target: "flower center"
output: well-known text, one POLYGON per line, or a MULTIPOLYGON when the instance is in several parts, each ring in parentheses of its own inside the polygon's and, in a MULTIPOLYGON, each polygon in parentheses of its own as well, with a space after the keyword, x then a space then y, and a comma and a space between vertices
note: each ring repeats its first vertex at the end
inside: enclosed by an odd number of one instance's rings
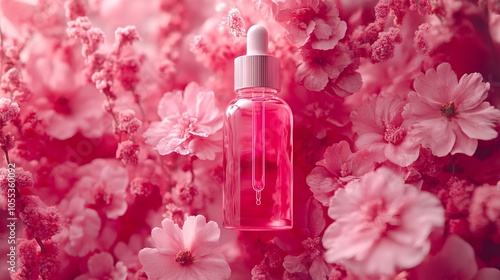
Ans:
POLYGON ((186 138, 190 136, 194 130, 196 126, 197 120, 197 118, 189 116, 189 114, 187 113, 183 113, 179 118, 179 126, 181 127, 180 132, 180 138, 186 138))
POLYGON ((379 200, 372 201, 366 204, 361 207, 361 211, 365 214, 365 218, 367 222, 370 222, 371 226, 378 228, 381 233, 388 229, 393 228, 400 225, 401 221, 397 216, 392 214, 387 211, 385 204, 382 200, 378 199, 379 200))
POLYGON ((192 263, 195 259, 192 255, 191 251, 187 250, 185 251, 181 251, 175 256, 174 260, 181 265, 187 265, 192 263))
POLYGON ((453 101, 451 101, 441 106, 440 110, 443 116, 447 117, 449 120, 453 117, 457 115, 456 109, 455 105, 453 101))
POLYGON ((406 130, 400 126, 397 127, 390 125, 386 127, 384 135, 384 139, 388 142, 394 144, 399 144, 406 135, 406 130))

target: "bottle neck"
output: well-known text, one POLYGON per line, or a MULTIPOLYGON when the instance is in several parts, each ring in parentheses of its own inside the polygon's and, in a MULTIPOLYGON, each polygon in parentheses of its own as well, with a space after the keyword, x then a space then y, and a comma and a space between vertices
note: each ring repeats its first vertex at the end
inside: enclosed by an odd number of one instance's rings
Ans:
POLYGON ((256 88, 247 88, 236 90, 236 92, 240 98, 265 97, 273 97, 277 95, 277 90, 270 88, 258 87, 254 87, 256 88))

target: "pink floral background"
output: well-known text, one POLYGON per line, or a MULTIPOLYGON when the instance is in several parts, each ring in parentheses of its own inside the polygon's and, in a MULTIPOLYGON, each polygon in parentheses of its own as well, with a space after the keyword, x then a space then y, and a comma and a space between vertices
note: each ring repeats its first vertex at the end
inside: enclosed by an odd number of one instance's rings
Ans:
POLYGON ((500 279, 500 109, 500 0, 487 0, 127 0, 0 0, 1 55, 0 80, 0 145, 2 152, 0 179, 2 225, 9 218, 9 164, 15 164, 16 265, 13 273, 4 259, 9 249, 7 228, 1 226, 1 279, 289 279, 500 279), (233 59, 245 53, 245 32, 252 24, 264 24, 270 33, 270 52, 281 59, 282 89, 279 95, 289 103, 294 113, 294 229, 280 232, 237 232, 222 229, 222 126, 225 107, 233 97, 233 59))

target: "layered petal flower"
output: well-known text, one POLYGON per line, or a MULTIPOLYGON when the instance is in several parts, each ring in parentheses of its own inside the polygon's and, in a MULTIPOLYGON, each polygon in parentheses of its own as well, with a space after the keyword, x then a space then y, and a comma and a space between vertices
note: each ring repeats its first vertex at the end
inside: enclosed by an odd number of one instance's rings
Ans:
POLYGON ((195 155, 202 159, 214 159, 216 153, 222 149, 219 144, 221 137, 222 117, 218 109, 215 104, 214 93, 203 89, 194 82, 187 85, 183 93, 179 91, 167 93, 162 98, 158 107, 158 114, 162 120, 158 122, 153 122, 143 136, 146 138, 146 143, 156 147, 160 155, 165 155, 176 152, 182 155, 195 155))
POLYGON ((325 231, 322 241, 326 249, 325 258, 330 263, 338 262, 342 263, 355 274, 362 275, 384 275, 393 276, 401 270, 417 266, 429 253, 430 246, 429 235, 436 228, 442 227, 445 221, 444 210, 439 199, 430 193, 419 191, 415 186, 405 184, 403 178, 387 168, 381 168, 363 176, 360 181, 354 181, 350 183, 343 189, 337 190, 330 202, 328 214, 334 221, 325 231))
POLYGON ((477 150, 478 140, 490 140, 497 137, 498 133, 495 129, 495 124, 500 118, 500 111, 485 101, 491 84, 482 82, 482 77, 479 73, 465 74, 458 81, 457 76, 448 63, 442 63, 435 69, 430 69, 424 74, 416 78, 414 82, 415 91, 409 92, 409 101, 404 110, 403 115, 407 123, 412 126, 412 133, 423 146, 430 149, 437 156, 444 156, 448 154, 462 153, 471 156, 477 150))
POLYGON ((205 216, 200 215, 188 217, 184 223, 182 229, 170 219, 164 219, 162 222, 162 228, 154 228, 152 231, 152 237, 156 248, 144 248, 139 253, 139 259, 148 277, 163 280, 174 279, 197 280, 201 279, 212 280, 220 280, 230 278, 231 271, 225 258, 221 253, 216 251, 220 235, 220 231, 216 223, 212 221, 206 222, 205 216))

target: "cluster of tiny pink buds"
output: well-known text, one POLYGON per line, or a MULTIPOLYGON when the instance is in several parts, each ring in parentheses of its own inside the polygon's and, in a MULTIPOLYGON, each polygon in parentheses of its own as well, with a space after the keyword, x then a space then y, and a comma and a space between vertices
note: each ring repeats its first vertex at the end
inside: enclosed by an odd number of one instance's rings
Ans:
POLYGON ((17 68, 11 68, 1 77, 0 84, 0 89, 6 93, 10 93, 15 100, 24 101, 31 97, 31 92, 27 86, 21 78, 21 74, 17 68))
POLYGON ((19 114, 20 110, 19 106, 16 102, 12 102, 12 100, 8 98, 0 98, 0 115, 1 127, 5 126, 8 122, 17 118, 19 114))
POLYGON ((117 128, 118 132, 126 133, 129 134, 133 134, 137 132, 140 127, 141 127, 142 123, 138 118, 136 118, 135 112, 131 109, 125 109, 127 110, 120 111, 118 115, 118 121, 117 128))
POLYGON ((133 196, 138 197, 145 197, 150 196, 153 190, 153 184, 142 177, 135 177, 130 183, 129 191, 133 196))
POLYGON ((120 27, 115 30, 115 37, 114 50, 116 53, 120 53, 124 46, 128 45, 132 45, 135 42, 140 40, 140 38, 135 26, 128 26, 124 27, 120 27))
POLYGON ((198 191, 197 186, 192 183, 187 183, 189 184, 178 184, 176 187, 176 194, 177 194, 180 201, 182 202, 186 205, 191 205, 198 194, 198 191))
POLYGON ((95 52, 104 41, 104 35, 101 29, 93 27, 88 17, 79 17, 75 20, 69 21, 67 24, 67 33, 68 37, 72 38, 79 39, 82 44, 82 55, 86 58, 95 52))
POLYGON ((116 69, 116 79, 120 81, 120 83, 125 90, 134 92, 140 80, 138 76, 140 69, 142 63, 144 59, 143 57, 138 58, 134 56, 121 57, 117 62, 116 69))
POLYGON ((38 246, 36 240, 19 239, 18 244, 19 244, 18 255, 19 265, 13 279, 19 280, 34 279, 56 279, 60 268, 59 253, 58 245, 55 241, 49 240, 43 242, 43 250, 38 246))
POLYGON ((42 240, 47 240, 61 231, 60 221, 61 217, 58 209, 54 206, 47 207, 40 199, 38 196, 32 195, 27 195, 20 198, 21 209, 20 210, 19 216, 25 225, 25 232, 28 239, 36 238, 42 240))
POLYGON ((229 10, 227 18, 227 25, 230 32, 236 37, 241 37, 245 35, 246 31, 245 26, 245 22, 242 16, 240 11, 236 8, 233 8, 229 10))
POLYGON ((118 146, 116 153, 116 158, 120 160, 121 160, 122 164, 125 165, 130 164, 135 165, 138 163, 139 145, 136 143, 130 140, 126 140, 119 143, 118 146))

